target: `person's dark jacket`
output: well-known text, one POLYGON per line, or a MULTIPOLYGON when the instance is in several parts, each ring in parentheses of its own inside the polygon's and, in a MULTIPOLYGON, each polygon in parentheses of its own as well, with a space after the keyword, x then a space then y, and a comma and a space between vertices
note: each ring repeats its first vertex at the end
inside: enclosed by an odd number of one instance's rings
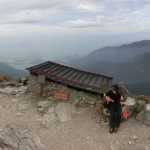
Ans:
POLYGON ((111 91, 113 90, 110 90, 107 94, 106 92, 106 96, 108 96, 113 100, 115 101, 113 102, 109 102, 110 106, 115 106, 120 105, 120 102, 121 94, 117 92, 116 95, 111 91))

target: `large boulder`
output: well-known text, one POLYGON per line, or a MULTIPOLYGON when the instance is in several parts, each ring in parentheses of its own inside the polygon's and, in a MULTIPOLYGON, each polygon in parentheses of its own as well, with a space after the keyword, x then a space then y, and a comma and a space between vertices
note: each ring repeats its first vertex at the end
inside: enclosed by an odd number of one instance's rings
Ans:
POLYGON ((24 127, 14 124, 12 124, 8 126, 1 129, 0 132, 0 149, 7 150, 46 150, 45 146, 41 143, 39 138, 35 135, 33 133, 29 132, 29 130, 24 127))
POLYGON ((42 121, 42 123, 43 127, 47 128, 51 128, 55 127, 56 117, 54 113, 49 113, 51 114, 44 114, 42 121))
POLYGON ((103 109, 103 114, 107 116, 110 116, 110 113, 108 109, 104 108, 103 109))
POLYGON ((146 102, 142 100, 137 100, 136 107, 136 113, 137 113, 141 112, 144 108, 146 104, 146 102))
POLYGON ((124 98, 126 99, 128 97, 132 97, 132 95, 130 91, 125 87, 123 83, 119 82, 120 83, 116 83, 119 87, 119 91, 124 98))
POLYGON ((127 97, 126 102, 126 108, 128 116, 130 116, 136 109, 136 103, 135 99, 131 97, 127 97))
POLYGON ((141 112, 137 114, 136 119, 142 123, 144 123, 146 126, 150 126, 150 104, 146 104, 144 108, 141 112))
POLYGON ((63 122, 67 121, 72 119, 72 115, 76 113, 76 109, 74 105, 67 103, 60 103, 56 106, 55 110, 55 114, 56 113, 60 121, 63 122))
POLYGON ((38 107, 41 108, 46 108, 51 106, 52 104, 52 102, 50 101, 41 101, 38 103, 38 107))
POLYGON ((44 113, 48 108, 52 106, 52 102, 50 101, 40 101, 38 104, 38 110, 40 113, 44 113))

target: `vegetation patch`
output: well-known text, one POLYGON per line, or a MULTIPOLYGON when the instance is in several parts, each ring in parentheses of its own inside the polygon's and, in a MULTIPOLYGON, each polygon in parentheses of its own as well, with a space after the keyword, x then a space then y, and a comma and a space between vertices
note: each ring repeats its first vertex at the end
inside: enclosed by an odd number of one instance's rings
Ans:
POLYGON ((0 74, 0 82, 7 81, 11 80, 10 79, 10 76, 6 75, 0 74))

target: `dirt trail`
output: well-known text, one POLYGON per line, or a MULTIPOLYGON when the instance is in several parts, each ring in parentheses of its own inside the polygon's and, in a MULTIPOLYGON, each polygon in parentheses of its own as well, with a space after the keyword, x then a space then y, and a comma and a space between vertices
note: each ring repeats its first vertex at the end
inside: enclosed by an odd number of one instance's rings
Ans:
POLYGON ((94 108, 77 108, 77 113, 73 116, 71 121, 67 121, 63 123, 58 122, 56 127, 49 129, 43 128, 41 125, 41 115, 37 111, 37 104, 38 101, 28 95, 23 95, 18 97, 11 95, 5 95, 0 92, 0 119, 1 117, 0 126, 1 128, 9 124, 14 123, 19 124, 26 127, 40 138, 42 143, 47 147, 47 150, 110 150, 150 150, 150 128, 142 124, 135 119, 134 115, 129 118, 125 121, 122 122, 120 127, 117 133, 110 134, 108 131, 109 126, 103 126, 100 122, 104 119, 103 115, 99 113, 99 111, 94 108), (31 103, 32 105, 29 110, 24 113, 20 113, 17 109, 19 104, 24 104, 27 103, 31 103))

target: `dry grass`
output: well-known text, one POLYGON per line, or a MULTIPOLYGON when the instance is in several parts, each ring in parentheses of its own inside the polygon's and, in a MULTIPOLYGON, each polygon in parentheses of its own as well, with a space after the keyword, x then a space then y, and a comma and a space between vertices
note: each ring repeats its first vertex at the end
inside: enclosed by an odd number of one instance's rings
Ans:
POLYGON ((0 82, 7 81, 9 81, 10 80, 10 76, 6 75, 4 75, 0 74, 0 82))
POLYGON ((146 103, 150 103, 150 96, 138 95, 134 95, 133 97, 138 100, 142 100, 146 102, 146 103))

